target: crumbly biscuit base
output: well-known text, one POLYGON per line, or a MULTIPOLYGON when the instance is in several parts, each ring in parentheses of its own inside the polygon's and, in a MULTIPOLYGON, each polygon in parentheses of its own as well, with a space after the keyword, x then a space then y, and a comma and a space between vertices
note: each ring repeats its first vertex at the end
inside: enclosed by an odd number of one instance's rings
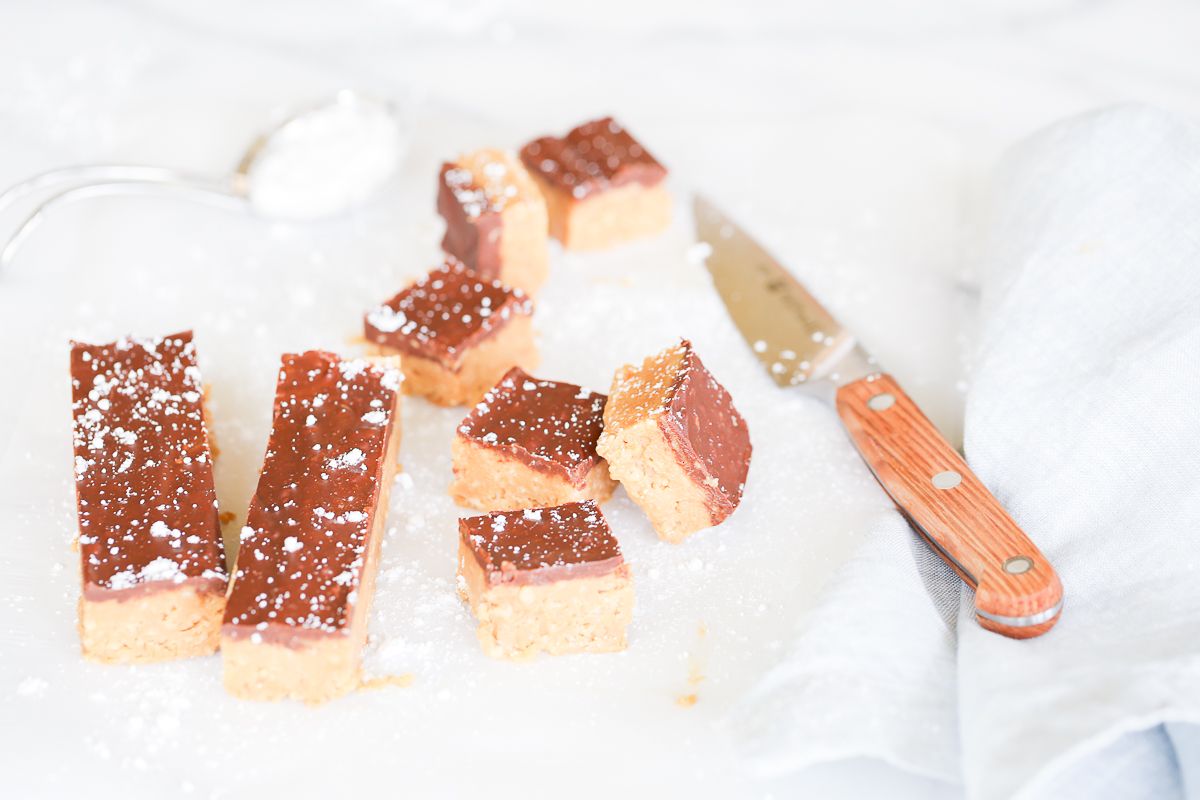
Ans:
POLYGON ((465 544, 459 540, 459 592, 479 622, 477 635, 484 653, 495 658, 511 660, 530 660, 542 652, 549 655, 613 652, 625 649, 627 645, 626 629, 632 619, 634 602, 633 586, 628 566, 623 564, 610 572, 597 576, 565 579, 543 584, 489 586, 485 573, 465 544))
MULTIPOLYGON (((631 498, 647 515, 660 539, 678 544, 689 536, 714 524, 708 502, 708 496, 680 465, 656 418, 650 417, 631 426, 615 430, 606 429, 598 441, 597 450, 609 465, 610 474, 622 484, 631 498)), ((614 394, 609 400, 609 405, 619 404, 622 398, 614 394)))
POLYGON ((147 663, 213 654, 217 650, 226 597, 220 589, 184 584, 138 591, 130 597, 97 600, 81 597, 78 606, 78 629, 84 658, 101 663, 147 663))
POLYGON ((561 477, 532 468, 494 448, 480 445, 461 435, 456 435, 452 445, 454 480, 448 492, 459 505, 482 511, 489 511, 552 507, 590 499, 600 503, 609 500, 617 484, 610 478, 607 463, 599 459, 579 486, 561 477))
MULTIPOLYGON (((448 369, 438 361, 407 353, 403 354, 404 393, 424 397, 435 404, 443 406, 460 406, 476 403, 514 365, 528 371, 536 369, 539 360, 530 317, 520 314, 512 319, 492 337, 466 353, 457 371, 448 369)), ((393 354, 398 351, 378 343, 373 349, 380 354, 393 354)))
POLYGON ((552 185, 535 174, 536 180, 546 200, 550 235, 561 242, 564 249, 580 251, 605 249, 635 239, 660 233, 670 225, 673 202, 664 182, 649 186, 633 183, 597 192, 580 200, 573 198, 569 191, 552 185))
MULTIPOLYGON (((361 684, 361 658, 368 631, 368 619, 374 596, 381 547, 385 532, 390 493, 398 468, 398 458, 401 435, 401 400, 397 392, 376 509, 364 557, 363 570, 353 614, 345 633, 330 634, 312 633, 297 638, 291 645, 266 639, 257 642, 250 634, 236 637, 221 635, 224 686, 229 693, 243 699, 270 701, 295 698, 311 705, 322 703, 354 691, 361 684)), ((403 366, 395 356, 373 359, 380 366, 391 368, 403 366)))

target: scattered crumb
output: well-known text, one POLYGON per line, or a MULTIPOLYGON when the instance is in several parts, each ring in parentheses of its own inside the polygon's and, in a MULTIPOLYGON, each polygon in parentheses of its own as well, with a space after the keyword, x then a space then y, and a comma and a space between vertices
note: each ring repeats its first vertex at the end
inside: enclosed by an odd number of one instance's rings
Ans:
POLYGON ((375 676, 370 678, 364 677, 360 680, 360 689, 368 689, 372 690, 385 688, 390 686, 403 687, 408 687, 412 685, 415 679, 413 674, 409 673, 402 674, 375 676))
POLYGON ((698 701, 698 695, 694 693, 690 694, 682 695, 676 698, 676 705, 682 708, 688 708, 694 706, 698 701))

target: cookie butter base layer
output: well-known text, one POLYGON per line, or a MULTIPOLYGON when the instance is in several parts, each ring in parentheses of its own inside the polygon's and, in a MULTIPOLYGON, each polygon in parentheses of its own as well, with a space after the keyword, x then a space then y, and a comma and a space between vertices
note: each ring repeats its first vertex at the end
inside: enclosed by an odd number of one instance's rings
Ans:
POLYGON ((513 660, 528 660, 539 654, 601 653, 624 650, 627 644, 626 630, 633 617, 634 594, 628 566, 623 564, 603 575, 564 579, 544 584, 490 585, 484 572, 466 545, 460 541, 458 578, 460 594, 479 622, 477 636, 483 650, 490 657, 513 660))
POLYGON ((217 650, 225 601, 223 589, 204 582, 198 585, 186 583, 124 593, 129 596, 100 599, 81 598, 78 607, 78 627, 83 655, 90 660, 103 663, 145 663, 212 654, 217 650))
POLYGON ((461 435, 457 435, 452 444, 454 479, 449 493, 459 505, 482 511, 551 507, 589 499, 601 502, 609 500, 617 484, 609 476, 608 465, 601 459, 588 471, 582 483, 578 485, 558 476, 534 469, 494 448, 482 446, 461 435))
POLYGON ((537 368, 538 357, 530 318, 522 315, 514 318, 481 344, 467 351, 456 369, 449 369, 440 362, 378 344, 372 348, 379 355, 402 355, 402 369, 405 377, 403 388, 406 394, 422 396, 436 404, 444 406, 456 406, 476 403, 513 365, 529 371, 537 368))
POLYGON ((398 450, 401 436, 399 400, 392 412, 393 424, 387 445, 378 501, 366 549, 358 597, 350 623, 344 632, 330 633, 311 631, 296 635, 288 628, 284 635, 293 633, 290 643, 272 641, 270 635, 254 642, 250 633, 240 631, 235 638, 226 627, 221 636, 224 687, 232 695, 245 699, 269 701, 295 699, 311 704, 323 703, 354 691, 361 684, 361 656, 366 641, 369 613, 374 595, 380 550, 385 528, 391 487, 397 472, 398 450))
POLYGON ((549 257, 546 237, 548 224, 546 209, 542 201, 517 203, 507 207, 501 213, 501 223, 499 227, 499 280, 509 286, 522 289, 532 295, 545 283, 549 269, 549 257))
MULTIPOLYGON (((646 418, 626 428, 602 433, 596 449, 609 465, 610 474, 623 485, 630 496, 649 518, 661 540, 679 544, 691 534, 714 525, 707 494, 679 464, 656 418, 646 418)), ((609 404, 622 402, 620 397, 610 397, 609 404)))
POLYGON ((534 176, 547 201, 550 235, 569 250, 596 250, 608 248, 631 240, 660 233, 669 226, 672 214, 672 199, 663 182, 650 186, 633 183, 595 193, 577 201, 568 191, 551 185, 540 177, 534 176))

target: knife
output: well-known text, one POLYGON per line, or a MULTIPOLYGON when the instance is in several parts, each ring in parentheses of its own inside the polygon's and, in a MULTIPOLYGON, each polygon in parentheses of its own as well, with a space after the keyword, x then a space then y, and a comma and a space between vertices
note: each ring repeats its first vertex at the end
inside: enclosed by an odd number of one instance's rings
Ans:
POLYGON ((864 461, 915 531, 975 592, 975 614, 981 627, 1014 638, 1031 638, 1049 631, 1058 620, 1063 602, 1062 584, 1051 564, 891 376, 881 371, 849 331, 839 324, 774 257, 709 201, 699 196, 693 200, 697 239, 707 246, 706 266, 734 322, 778 387, 808 387, 832 404, 864 461))

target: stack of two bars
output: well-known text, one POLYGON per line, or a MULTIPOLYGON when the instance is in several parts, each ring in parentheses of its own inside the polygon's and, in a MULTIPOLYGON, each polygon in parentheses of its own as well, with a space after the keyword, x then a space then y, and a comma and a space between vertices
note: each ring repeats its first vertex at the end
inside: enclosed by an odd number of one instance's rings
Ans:
POLYGON ((261 699, 291 697, 318 703, 356 688, 388 493, 397 462, 400 374, 397 361, 345 360, 323 351, 284 356, 277 387, 273 425, 261 477, 242 534, 237 566, 226 601, 228 578, 213 483, 212 457, 203 410, 203 388, 190 332, 157 339, 124 339, 108 345, 73 344, 71 366, 74 403, 75 468, 83 584, 78 626, 85 657, 104 662, 144 662, 223 652, 226 687, 236 695, 261 699))

